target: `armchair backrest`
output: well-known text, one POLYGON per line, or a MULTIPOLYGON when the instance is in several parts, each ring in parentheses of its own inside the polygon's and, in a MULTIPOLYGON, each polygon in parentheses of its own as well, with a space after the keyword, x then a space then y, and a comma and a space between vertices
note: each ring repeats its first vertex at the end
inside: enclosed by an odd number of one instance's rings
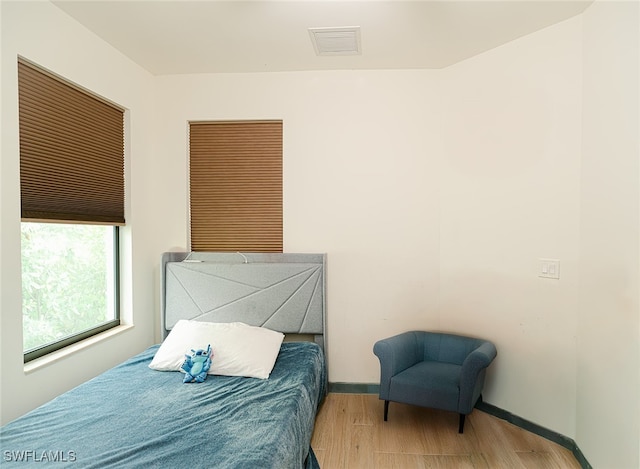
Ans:
POLYGON ((422 342, 422 348, 424 352, 423 360, 435 361, 462 365, 464 361, 470 353, 486 341, 479 339, 459 336, 450 334, 419 331, 421 332, 416 332, 418 340, 422 342))

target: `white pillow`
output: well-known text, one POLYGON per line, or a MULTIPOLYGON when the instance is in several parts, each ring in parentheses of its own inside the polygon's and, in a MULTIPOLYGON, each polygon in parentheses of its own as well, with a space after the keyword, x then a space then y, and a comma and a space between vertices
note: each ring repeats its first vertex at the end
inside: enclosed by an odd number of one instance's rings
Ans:
POLYGON ((274 365, 284 338, 284 334, 260 327, 250 326, 243 323, 210 323, 187 320, 180 320, 175 325, 156 353, 149 367, 155 370, 166 371, 179 371, 185 359, 185 354, 190 353, 191 349, 205 349, 210 343, 213 353, 211 367, 207 374, 251 377, 263 379, 268 378, 274 365))

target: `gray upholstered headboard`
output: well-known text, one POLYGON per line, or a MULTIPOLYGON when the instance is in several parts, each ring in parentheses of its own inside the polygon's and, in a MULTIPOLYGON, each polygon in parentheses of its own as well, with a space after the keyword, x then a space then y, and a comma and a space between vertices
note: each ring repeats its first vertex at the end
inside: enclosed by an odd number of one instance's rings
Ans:
POLYGON ((253 253, 169 252, 162 255, 161 327, 163 339, 179 319, 186 319, 210 322, 242 322, 252 325, 265 327, 288 334, 314 335, 314 340, 326 351, 325 342, 325 254, 295 254, 283 253, 267 254, 253 253))

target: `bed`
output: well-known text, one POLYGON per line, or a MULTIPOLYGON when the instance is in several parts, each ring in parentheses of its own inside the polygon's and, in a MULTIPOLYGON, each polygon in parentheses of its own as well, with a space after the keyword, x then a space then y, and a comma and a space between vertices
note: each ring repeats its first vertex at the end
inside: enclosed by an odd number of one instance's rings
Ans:
MULTIPOLYGON (((319 468, 310 445, 316 413, 327 389, 325 337, 325 255, 319 254, 164 253, 162 260, 161 329, 165 340, 1 428, 0 433, 0 464, 38 467, 48 462, 60 467, 104 468, 109 467, 279 468, 319 468), (238 355, 223 348, 219 350, 222 374, 209 374, 202 383, 182 384, 183 373, 162 371, 150 367, 185 335, 178 331, 191 331, 211 330, 217 345, 227 339, 241 349, 238 355), (278 345, 267 376, 242 377, 247 363, 240 363, 241 371, 235 375, 224 368, 225 359, 232 357, 230 369, 238 365, 237 356, 259 346, 262 335, 278 345), (293 340, 271 339, 281 332, 293 340), (230 330, 235 331, 236 336, 223 336, 230 330)), ((218 353, 213 345, 212 371, 218 353)))

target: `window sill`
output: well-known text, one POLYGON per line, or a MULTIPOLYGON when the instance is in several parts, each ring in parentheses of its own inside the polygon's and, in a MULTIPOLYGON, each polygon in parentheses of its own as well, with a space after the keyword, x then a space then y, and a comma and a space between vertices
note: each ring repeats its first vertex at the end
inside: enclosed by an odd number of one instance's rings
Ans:
POLYGON ((133 325, 121 325, 66 347, 60 350, 53 352, 24 364, 24 371, 26 375, 54 363, 104 340, 122 333, 133 328, 133 325))

